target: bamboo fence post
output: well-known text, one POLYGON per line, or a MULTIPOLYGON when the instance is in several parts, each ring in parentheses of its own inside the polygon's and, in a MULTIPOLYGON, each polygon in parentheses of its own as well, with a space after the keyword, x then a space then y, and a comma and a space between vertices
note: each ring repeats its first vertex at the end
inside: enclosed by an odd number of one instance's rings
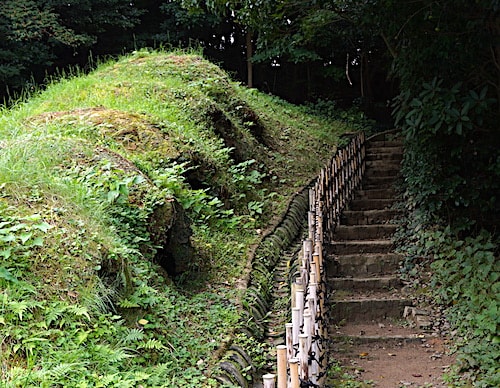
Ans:
POLYGON ((302 322, 303 318, 304 310, 304 292, 303 288, 296 290, 296 295, 295 300, 296 298, 296 303, 295 307, 299 309, 299 314, 298 318, 299 322, 302 322))
MULTIPOLYGON (((318 237, 317 241, 323 242, 324 237, 323 234, 323 216, 319 215, 321 216, 317 216, 318 227, 318 231, 317 233, 318 237)), ((322 214, 322 212, 319 213, 322 214)))
POLYGON ((319 268, 319 272, 317 273, 322 274, 323 272, 324 267, 323 264, 323 241, 321 240, 319 240, 315 242, 315 252, 316 252, 318 256, 319 268))
POLYGON ((308 297, 308 302, 311 313, 310 324, 310 329, 309 336, 312 338, 316 338, 316 321, 317 323, 316 316, 316 307, 315 300, 314 296, 310 295, 308 297))
POLYGON ((301 266, 300 271, 300 278, 301 282, 303 285, 307 285, 309 280, 308 277, 308 270, 305 262, 304 265, 301 266))
POLYGON ((307 310, 304 314, 303 325, 303 334, 309 335, 308 336, 308 340, 307 347, 309 349, 311 346, 311 320, 311 311, 307 310))
POLYGON ((293 343, 293 324, 291 323, 286 323, 285 326, 286 345, 287 347, 287 359, 290 360, 295 356, 294 352, 293 343))
POLYGON ((303 284, 300 283, 296 281, 296 282, 292 283, 291 292, 291 308, 303 306, 303 301, 304 289, 303 284))
POLYGON ((299 359, 297 358, 293 358, 289 360, 290 370, 290 376, 291 388, 300 388, 299 369, 299 359))
POLYGON ((303 259, 305 262, 309 262, 313 252, 313 240, 309 238, 303 241, 303 259))
POLYGON ((311 281, 309 285, 309 293, 307 297, 307 298, 312 300, 313 302, 309 304, 309 305, 314 313, 317 309, 318 304, 317 301, 318 297, 317 293, 317 289, 316 274, 313 272, 311 277, 314 278, 314 281, 311 281))
POLYGON ((267 374, 263 376, 263 382, 264 388, 275 388, 275 375, 273 374, 267 374))
POLYGON ((308 223, 309 239, 314 239, 315 221, 315 214, 313 211, 309 211, 308 214, 308 223))
POLYGON ((308 336, 307 334, 300 334, 299 337, 299 355, 298 353, 299 359, 299 376, 301 379, 306 381, 309 380, 308 361, 309 357, 307 348, 308 336))
POLYGON ((299 318, 300 310, 299 308, 292 308, 292 328, 293 326, 292 334, 292 338, 294 348, 298 343, 299 345, 300 324, 299 318))
POLYGON ((284 345, 278 345, 277 348, 277 388, 287 388, 288 383, 287 364, 287 347, 284 345))
POLYGON ((318 252, 316 251, 313 255, 313 260, 316 277, 316 280, 320 279, 321 270, 320 267, 320 256, 318 252))

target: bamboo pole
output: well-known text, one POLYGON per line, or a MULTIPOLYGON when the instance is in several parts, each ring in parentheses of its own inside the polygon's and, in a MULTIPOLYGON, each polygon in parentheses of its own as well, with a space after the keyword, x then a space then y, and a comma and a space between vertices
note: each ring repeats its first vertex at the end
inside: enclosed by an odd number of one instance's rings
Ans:
POLYGON ((303 305, 303 300, 302 302, 299 300, 297 303, 297 295, 300 299, 300 293, 302 293, 302 299, 303 299, 304 287, 302 283, 303 282, 297 281, 300 279, 296 279, 296 280, 291 286, 291 308, 298 307, 300 307, 300 305, 303 305), (296 294, 299 293, 299 295, 296 294))
POLYGON ((285 332, 287 351, 287 359, 290 360, 295 356, 294 352, 293 343, 293 324, 291 323, 286 323, 285 326, 285 332))
POLYGON ((308 352, 307 348, 308 336, 307 334, 300 334, 299 337, 299 376, 302 380, 307 381, 309 380, 308 359, 308 352))
POLYGON ((307 348, 308 350, 311 346, 311 311, 307 310, 308 311, 304 312, 303 323, 303 334, 309 335, 308 336, 307 348))
POLYGON ((295 299, 296 299, 296 303, 295 307, 299 309, 299 313, 298 318, 299 324, 299 326, 303 319, 304 309, 304 292, 303 288, 301 289, 297 289, 295 299))
POLYGON ((309 280, 307 265, 307 263, 303 263, 305 264, 300 268, 300 274, 301 284, 306 285, 308 284, 309 280))
POLYGON ((315 220, 315 213, 311 211, 309 211, 308 214, 308 223, 309 239, 313 240, 314 238, 315 220))
POLYGON ((290 370, 290 376, 291 388, 300 388, 299 369, 299 359, 297 358, 293 358, 289 360, 290 370))
POLYGON ((264 388, 275 388, 275 375, 273 374, 267 374, 263 376, 263 382, 264 388))
MULTIPOLYGON (((312 295, 308 295, 308 302, 311 313, 310 324, 310 331, 309 336, 312 338, 316 338, 316 321, 317 323, 316 316, 316 306, 315 299, 312 295)), ((300 336, 299 339, 300 341, 300 336)))
POLYGON ((300 309, 298 308, 293 308, 292 311, 292 325, 293 329, 292 332, 292 336, 293 346, 299 344, 300 325, 301 323, 299 320, 300 313, 300 309))
POLYGON ((287 347, 284 345, 278 345, 277 348, 277 388, 287 388, 288 383, 287 366, 287 347))
POLYGON ((320 279, 321 272, 320 265, 321 267, 320 260, 320 254, 316 251, 313 255, 313 260, 316 277, 317 282, 319 278, 320 279))
POLYGON ((310 261, 310 258, 313 252, 313 240, 309 238, 303 241, 303 259, 306 263, 310 261))

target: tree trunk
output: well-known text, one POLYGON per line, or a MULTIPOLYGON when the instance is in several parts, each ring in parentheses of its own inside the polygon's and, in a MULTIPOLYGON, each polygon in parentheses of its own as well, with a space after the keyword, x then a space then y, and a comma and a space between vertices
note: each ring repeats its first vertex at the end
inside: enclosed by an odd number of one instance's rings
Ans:
POLYGON ((253 36, 252 31, 248 30, 246 33, 246 49, 247 71, 247 86, 250 88, 254 87, 253 86, 253 68, 252 59, 253 53, 252 34, 253 36))

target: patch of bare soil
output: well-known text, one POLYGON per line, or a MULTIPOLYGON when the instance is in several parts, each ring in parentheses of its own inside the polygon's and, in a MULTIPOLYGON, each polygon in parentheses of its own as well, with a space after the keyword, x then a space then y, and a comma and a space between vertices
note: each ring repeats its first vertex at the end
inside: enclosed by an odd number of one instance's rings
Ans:
POLYGON ((338 348, 336 352, 339 362, 353 375, 360 381, 365 381, 371 386, 384 388, 401 387, 412 387, 443 388, 448 386, 442 381, 442 376, 454 361, 453 356, 449 355, 446 340, 441 338, 420 339, 411 340, 386 340, 381 342, 355 343, 336 343, 338 348))

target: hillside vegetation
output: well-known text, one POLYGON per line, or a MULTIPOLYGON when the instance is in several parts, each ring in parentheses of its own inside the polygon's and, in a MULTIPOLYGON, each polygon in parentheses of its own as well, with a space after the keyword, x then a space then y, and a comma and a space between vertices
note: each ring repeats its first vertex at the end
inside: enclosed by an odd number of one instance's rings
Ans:
MULTIPOLYGON (((227 74, 195 53, 140 52, 102 65, 89 75, 72 75, 50 85, 47 89, 0 113, 0 372, 5 387, 164 387, 216 386, 209 374, 216 363, 215 353, 238 323, 241 315, 240 299, 250 249, 283 211, 291 195, 310 181, 333 151, 339 135, 350 130, 344 123, 326 121, 288 103, 233 83, 227 74)), ((247 345, 254 339, 238 337, 247 345)))

